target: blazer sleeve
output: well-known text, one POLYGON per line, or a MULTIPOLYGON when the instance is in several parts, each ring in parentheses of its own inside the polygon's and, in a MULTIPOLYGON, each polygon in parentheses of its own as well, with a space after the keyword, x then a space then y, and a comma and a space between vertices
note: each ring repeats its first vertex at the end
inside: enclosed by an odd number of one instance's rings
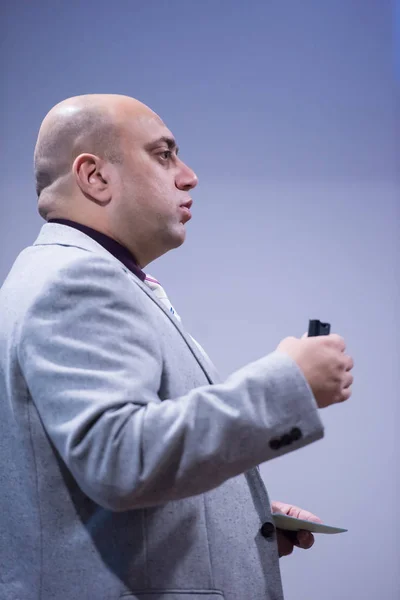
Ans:
POLYGON ((240 369, 222 383, 195 388, 185 395, 161 401, 158 396, 163 366, 163 359, 156 329, 143 293, 132 295, 132 286, 123 270, 105 258, 84 252, 50 278, 30 306, 20 327, 18 349, 19 362, 32 401, 35 405, 47 434, 84 493, 101 506, 116 511, 155 505, 208 491, 225 481, 265 461, 296 449, 322 437, 323 429, 314 397, 301 371, 288 356, 275 352, 240 369))

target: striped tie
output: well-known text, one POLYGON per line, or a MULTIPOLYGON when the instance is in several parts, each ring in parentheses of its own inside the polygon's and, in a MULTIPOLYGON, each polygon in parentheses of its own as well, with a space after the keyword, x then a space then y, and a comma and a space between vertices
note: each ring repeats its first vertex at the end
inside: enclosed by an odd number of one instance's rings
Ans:
POLYGON ((145 282, 153 291, 158 299, 162 302, 169 312, 171 312, 178 321, 181 321, 181 318, 176 311, 172 305, 164 289, 161 285, 155 278, 150 275, 146 275, 145 282))
MULTIPOLYGON (((154 293, 161 303, 162 302, 169 312, 181 323, 181 318, 172 305, 164 289, 161 285, 155 278, 150 275, 146 275, 145 282, 148 286, 154 293)), ((207 354, 200 344, 191 336, 189 336, 205 358, 209 359, 207 354)))

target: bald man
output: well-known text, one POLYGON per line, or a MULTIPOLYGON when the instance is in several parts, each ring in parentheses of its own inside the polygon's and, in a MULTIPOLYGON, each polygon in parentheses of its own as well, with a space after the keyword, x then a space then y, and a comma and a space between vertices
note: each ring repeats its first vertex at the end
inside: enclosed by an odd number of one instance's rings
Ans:
POLYGON ((273 526, 273 510, 311 519, 317 518, 290 505, 270 502, 256 465, 320 439, 324 433, 318 409, 350 398, 352 359, 345 354, 344 339, 334 335, 319 338, 283 340, 276 350, 221 381, 207 354, 189 335, 160 284, 143 271, 150 262, 184 242, 192 204, 190 193, 197 183, 196 174, 180 160, 173 135, 157 115, 135 99, 120 96, 97 95, 72 98, 54 107, 42 122, 35 152, 38 210, 46 221, 36 241, 18 256, 0 292, 0 521, 0 600, 218 600, 277 600, 283 598, 278 556, 292 552, 293 544, 308 548, 314 540, 305 531, 292 542, 273 526))

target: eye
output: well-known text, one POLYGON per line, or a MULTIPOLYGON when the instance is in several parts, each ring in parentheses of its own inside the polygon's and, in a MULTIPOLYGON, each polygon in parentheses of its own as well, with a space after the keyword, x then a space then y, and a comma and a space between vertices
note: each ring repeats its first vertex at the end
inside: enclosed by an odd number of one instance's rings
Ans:
POLYGON ((169 160, 172 156, 172 151, 168 150, 165 150, 159 154, 160 158, 164 161, 165 161, 169 160))

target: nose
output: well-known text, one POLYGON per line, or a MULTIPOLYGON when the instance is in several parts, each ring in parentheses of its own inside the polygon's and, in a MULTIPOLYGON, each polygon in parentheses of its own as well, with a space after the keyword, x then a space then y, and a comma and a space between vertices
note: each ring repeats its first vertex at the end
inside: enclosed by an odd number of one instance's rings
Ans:
POLYGON ((178 172, 176 176, 175 184, 177 188, 184 191, 188 191, 196 187, 198 183, 198 178, 194 171, 181 161, 180 162, 180 167, 178 172))

